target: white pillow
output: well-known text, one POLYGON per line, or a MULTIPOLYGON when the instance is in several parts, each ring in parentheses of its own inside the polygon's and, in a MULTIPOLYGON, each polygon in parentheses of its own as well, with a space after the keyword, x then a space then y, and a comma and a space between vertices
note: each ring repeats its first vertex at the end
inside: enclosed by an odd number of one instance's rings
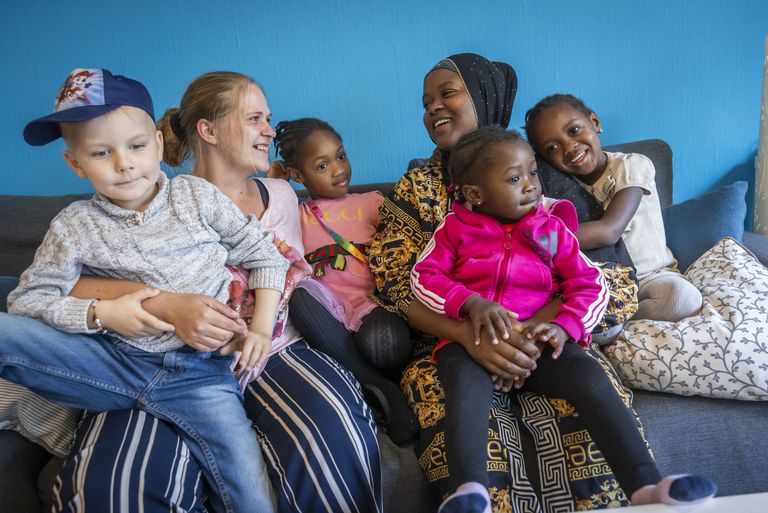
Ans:
POLYGON ((74 438, 74 432, 80 419, 81 411, 57 405, 37 395, 25 387, 0 379, 0 429, 15 430, 28 439, 40 445, 53 455, 65 457, 74 438))
POLYGON ((618 336, 616 344, 603 349, 625 384, 633 388, 679 394, 746 400, 768 400, 768 269, 734 239, 727 237, 718 242, 694 262, 685 273, 686 278, 702 292, 704 303, 700 314, 675 323, 645 320, 629 321, 624 331, 618 336))

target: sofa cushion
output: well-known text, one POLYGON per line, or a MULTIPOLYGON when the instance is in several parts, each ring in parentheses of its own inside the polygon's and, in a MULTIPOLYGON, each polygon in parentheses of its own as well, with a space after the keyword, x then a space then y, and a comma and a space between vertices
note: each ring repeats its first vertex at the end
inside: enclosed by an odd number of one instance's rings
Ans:
POLYGON ((630 321, 618 337, 615 345, 605 348, 605 352, 621 376, 624 383, 634 388, 686 395, 695 395, 744 400, 768 400, 768 331, 764 328, 768 317, 768 270, 734 239, 726 237, 694 262, 686 273, 686 278, 702 292, 703 308, 699 314, 674 323, 648 320, 630 321))
POLYGON ((18 276, 31 264, 36 250, 48 229, 51 220, 65 207, 74 201, 91 198, 92 194, 48 196, 12 196, 0 195, 0 211, 4 217, 0 226, 0 275, 7 276, 18 276))
POLYGON ((721 187, 692 199, 664 208, 662 212, 666 234, 667 244, 677 259, 680 271, 684 272, 696 259, 723 237, 731 237, 741 242, 744 231, 744 222, 746 211, 745 195, 748 187, 746 182, 740 181, 721 187))
POLYGON ((17 245, 31 245, 38 246, 53 217, 65 207, 75 201, 92 198, 93 194, 76 194, 74 195, 50 196, 0 196, 0 209, 4 214, 4 221, 0 226, 0 239, 17 245))
POLYGON ((663 207, 671 204, 673 191, 672 182, 672 152, 670 147, 664 140, 658 139, 650 139, 612 145, 603 147, 603 150, 610 152, 633 153, 639 153, 649 158, 652 162, 656 171, 655 176, 655 182, 661 206, 663 207))

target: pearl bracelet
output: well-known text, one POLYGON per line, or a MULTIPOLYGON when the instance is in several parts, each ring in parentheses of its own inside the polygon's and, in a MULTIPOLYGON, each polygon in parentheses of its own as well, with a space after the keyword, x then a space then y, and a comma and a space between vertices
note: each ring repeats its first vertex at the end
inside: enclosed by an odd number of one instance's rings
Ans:
POLYGON ((96 334, 106 334, 108 330, 104 328, 100 320, 96 315, 95 307, 100 301, 100 299, 95 299, 90 302, 88 309, 93 309, 93 321, 96 326, 96 334))

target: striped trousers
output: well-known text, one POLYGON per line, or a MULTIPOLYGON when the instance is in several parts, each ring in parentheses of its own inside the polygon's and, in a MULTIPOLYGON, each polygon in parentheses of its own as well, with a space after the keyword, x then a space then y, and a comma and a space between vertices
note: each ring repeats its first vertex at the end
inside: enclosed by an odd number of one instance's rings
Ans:
MULTIPOLYGON (((249 385, 245 395, 245 408, 257 432, 281 513, 321 513, 328 512, 371 513, 383 511, 380 460, 374 422, 354 377, 330 358, 299 341, 271 357, 261 377, 249 385)), ((137 410, 97 414, 87 417, 78 428, 75 442, 55 482, 52 512, 107 513, 206 512, 206 484, 197 465, 186 446, 169 425, 137 410)))

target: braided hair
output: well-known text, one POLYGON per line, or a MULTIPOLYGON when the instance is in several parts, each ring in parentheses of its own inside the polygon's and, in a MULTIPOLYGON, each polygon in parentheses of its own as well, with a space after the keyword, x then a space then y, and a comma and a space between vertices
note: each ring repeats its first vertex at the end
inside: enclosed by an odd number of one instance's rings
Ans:
POLYGON ((462 136, 451 151, 449 166, 449 172, 452 182, 457 185, 477 184, 491 162, 491 150, 502 142, 513 141, 524 141, 518 131, 509 131, 497 126, 479 128, 462 136))
POLYGON ((588 117, 594 112, 580 99, 572 95, 558 93, 546 97, 541 100, 533 107, 526 112, 525 117, 525 130, 528 141, 535 147, 536 141, 533 140, 532 128, 536 120, 542 112, 557 105, 566 104, 588 117))
POLYGON ((281 157, 285 164, 287 166, 296 168, 298 163, 301 159, 302 152, 309 137, 313 132, 321 130, 329 133, 333 135, 341 142, 343 142, 342 138, 331 125, 324 121, 316 118, 302 118, 294 120, 285 120, 281 121, 276 125, 275 130, 276 134, 273 140, 276 156, 281 157))

